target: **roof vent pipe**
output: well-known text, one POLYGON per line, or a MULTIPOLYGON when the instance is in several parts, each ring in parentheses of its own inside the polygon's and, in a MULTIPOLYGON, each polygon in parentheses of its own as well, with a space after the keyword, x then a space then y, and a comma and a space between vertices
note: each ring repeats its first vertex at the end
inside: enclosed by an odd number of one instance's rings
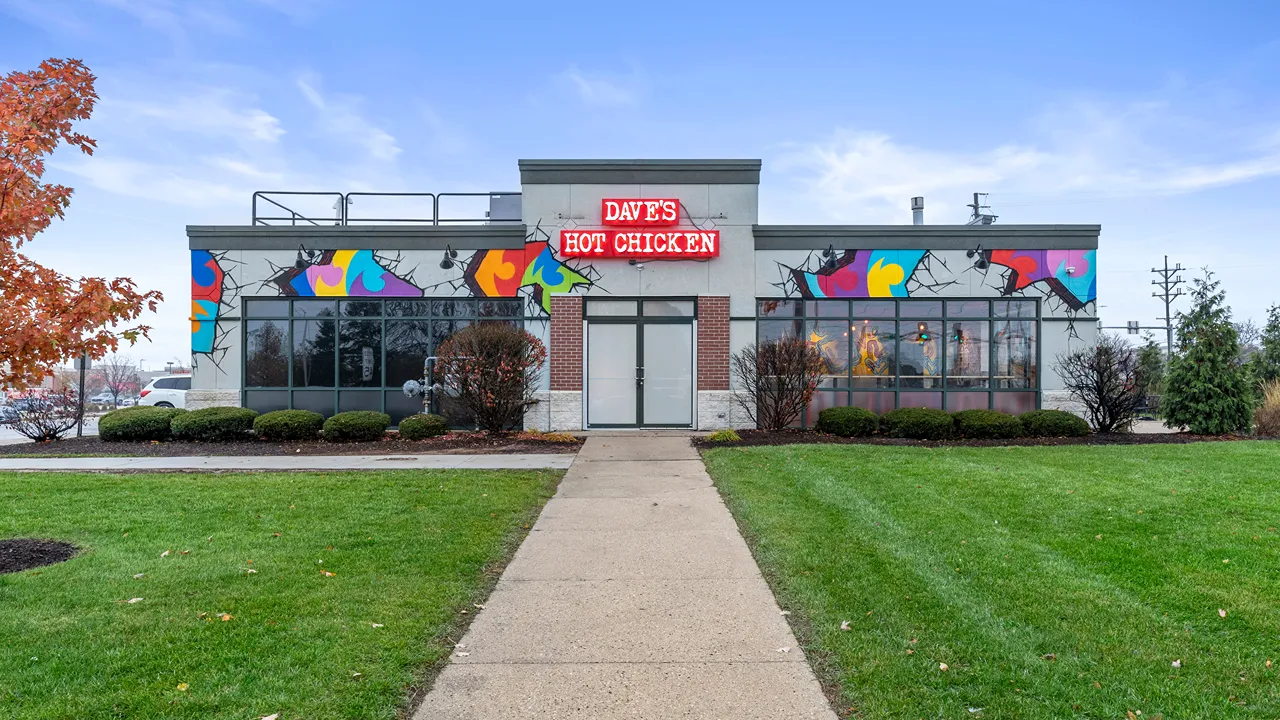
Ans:
POLYGON ((911 206, 913 218, 913 225, 924 225, 924 197, 913 197, 911 200, 911 206))

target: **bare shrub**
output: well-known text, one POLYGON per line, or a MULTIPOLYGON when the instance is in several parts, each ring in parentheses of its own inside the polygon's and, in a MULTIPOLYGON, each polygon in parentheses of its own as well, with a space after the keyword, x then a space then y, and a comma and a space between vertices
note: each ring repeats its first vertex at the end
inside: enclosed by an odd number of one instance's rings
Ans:
POLYGON ((749 345, 731 356, 731 367, 733 375, 742 392, 733 394, 735 400, 760 429, 777 430, 787 427, 804 411, 811 401, 822 373, 823 359, 818 349, 799 338, 785 337, 749 345))
POLYGON ((78 401, 75 391, 67 389, 42 396, 34 396, 22 399, 15 403, 16 415, 10 424, 14 431, 34 441, 45 442, 60 439, 76 426, 81 418, 82 409, 78 401))
POLYGON ((457 331, 437 349, 437 371, 443 378, 442 389, 452 402, 466 411, 473 417, 478 428, 494 434, 511 430, 521 422, 525 411, 538 401, 533 397, 547 354, 544 345, 528 332, 506 323, 493 322, 476 325, 457 331))
POLYGON ((1088 420, 1095 430, 1104 433, 1128 431, 1137 417, 1138 411, 1144 405, 1146 385, 1137 351, 1117 335, 1104 334, 1099 337, 1096 345, 1061 354, 1056 357, 1056 369, 1067 391, 1085 407, 1088 420))

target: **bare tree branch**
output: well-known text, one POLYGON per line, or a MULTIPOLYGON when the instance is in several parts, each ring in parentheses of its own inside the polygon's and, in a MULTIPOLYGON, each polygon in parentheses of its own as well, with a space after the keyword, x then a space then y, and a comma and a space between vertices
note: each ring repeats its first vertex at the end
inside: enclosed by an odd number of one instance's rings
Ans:
POLYGON ((806 409, 812 399, 822 372, 823 360, 817 349, 800 338, 786 337, 749 345, 731 356, 731 370, 738 385, 743 391, 732 396, 759 428, 769 430, 779 430, 787 427, 806 409))

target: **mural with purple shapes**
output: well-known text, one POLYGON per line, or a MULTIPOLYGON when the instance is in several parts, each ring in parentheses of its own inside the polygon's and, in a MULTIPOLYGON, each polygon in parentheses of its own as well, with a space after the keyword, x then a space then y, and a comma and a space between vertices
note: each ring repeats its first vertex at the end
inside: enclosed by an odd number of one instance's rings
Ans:
POLYGON ((422 290, 384 265, 382 260, 371 250, 328 250, 302 262, 297 266, 281 269, 271 280, 286 296, 383 297, 420 297, 424 294, 422 290))

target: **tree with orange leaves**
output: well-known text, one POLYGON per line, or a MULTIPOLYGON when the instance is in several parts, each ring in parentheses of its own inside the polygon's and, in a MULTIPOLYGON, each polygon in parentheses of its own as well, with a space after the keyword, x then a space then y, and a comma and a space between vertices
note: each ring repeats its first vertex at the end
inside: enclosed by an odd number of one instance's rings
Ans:
POLYGON ((92 72, 79 60, 49 59, 32 72, 12 72, 0 79, 0 386, 22 388, 37 385, 58 366, 86 352, 95 359, 116 350, 121 340, 131 343, 148 336, 149 326, 132 324, 146 311, 154 312, 163 295, 155 291, 141 292, 129 278, 68 277, 31 260, 18 251, 55 220, 63 218, 73 191, 70 187, 42 182, 46 158, 62 142, 91 155, 96 141, 72 130, 73 121, 88 119, 97 99, 92 72))

